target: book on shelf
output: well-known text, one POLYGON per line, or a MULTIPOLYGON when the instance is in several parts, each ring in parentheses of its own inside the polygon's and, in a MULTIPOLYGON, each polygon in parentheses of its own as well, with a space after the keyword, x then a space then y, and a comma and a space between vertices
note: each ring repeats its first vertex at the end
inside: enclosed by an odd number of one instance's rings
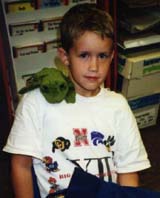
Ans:
POLYGON ((5 9, 6 13, 18 12, 31 11, 35 10, 36 8, 36 1, 34 0, 9 0, 5 1, 5 9))
POLYGON ((122 2, 130 8, 142 8, 146 7, 159 6, 160 4, 160 0, 152 1, 154 0, 121 0, 121 2, 122 2))
POLYGON ((68 5, 69 4, 69 0, 37 0, 37 9, 46 8, 55 7, 64 5, 68 5))
POLYGON ((136 9, 136 11, 132 9, 125 10, 127 11, 122 13, 124 14, 121 14, 120 22, 120 26, 131 33, 135 33, 148 30, 153 28, 159 24, 160 24, 160 7, 155 7, 157 8, 138 9, 136 9))
POLYGON ((146 47, 152 45, 157 45, 155 44, 159 45, 160 43, 160 34, 152 31, 135 34, 130 34, 129 32, 125 31, 121 31, 121 34, 119 35, 118 42, 118 46, 124 50, 129 49, 142 47, 146 47))

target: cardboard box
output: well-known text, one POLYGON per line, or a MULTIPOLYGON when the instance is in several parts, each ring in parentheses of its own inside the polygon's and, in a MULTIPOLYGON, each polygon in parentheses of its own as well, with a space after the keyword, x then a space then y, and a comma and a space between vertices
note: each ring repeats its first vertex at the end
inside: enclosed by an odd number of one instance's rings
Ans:
POLYGON ((154 94, 142 97, 134 98, 130 99, 128 102, 136 118, 137 122, 139 128, 149 127, 147 126, 155 125, 157 121, 158 114, 160 102, 160 93, 156 93, 158 94, 154 94))
POLYGON ((156 125, 158 116, 159 108, 159 104, 154 104, 156 105, 152 105, 141 108, 138 109, 133 111, 134 114, 137 121, 138 126, 140 129, 154 125, 156 125))
POLYGON ((13 54, 15 58, 27 56, 34 54, 40 53, 44 52, 44 43, 42 42, 38 42, 40 43, 34 43, 29 45, 19 46, 14 46, 13 49, 13 54))
POLYGON ((47 41, 43 44, 45 44, 45 52, 56 49, 59 47, 60 47, 60 40, 58 39, 53 40, 47 41))
POLYGON ((158 104, 160 104, 160 93, 156 93, 156 94, 149 95, 141 97, 135 98, 130 99, 128 102, 132 110, 134 110, 148 106, 158 104))
POLYGON ((38 32, 39 26, 39 21, 29 21, 24 23, 20 23, 10 24, 9 27, 9 31, 11 36, 19 36, 24 35, 31 32, 38 32))
POLYGON ((160 51, 153 51, 149 52, 137 53, 126 56, 121 54, 118 55, 118 72, 124 77, 128 79, 139 78, 141 78, 146 75, 158 72, 160 72, 160 51))
POLYGON ((124 78, 121 80, 123 81, 118 84, 122 83, 121 89, 121 93, 128 99, 131 98, 144 96, 149 95, 160 92, 160 71, 159 73, 151 74, 152 75, 147 75, 142 78, 138 79, 129 79, 131 80, 124 78))
POLYGON ((45 31, 57 30, 59 27, 60 23, 62 19, 62 17, 53 17, 55 18, 45 19, 41 21, 42 30, 45 31))

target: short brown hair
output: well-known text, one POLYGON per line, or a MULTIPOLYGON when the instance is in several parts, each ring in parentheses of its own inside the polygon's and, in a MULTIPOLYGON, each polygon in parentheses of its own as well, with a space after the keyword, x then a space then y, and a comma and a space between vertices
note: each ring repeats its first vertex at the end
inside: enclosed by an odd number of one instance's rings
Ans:
POLYGON ((108 13, 97 8, 95 4, 83 3, 85 4, 79 4, 70 8, 70 9, 63 17, 62 21, 60 25, 60 32, 61 44, 64 49, 68 52, 73 45, 73 42, 77 39, 86 31, 91 31, 96 33, 102 36, 102 38, 107 37, 112 39, 112 41, 114 36, 113 29, 113 22, 111 17, 108 13))

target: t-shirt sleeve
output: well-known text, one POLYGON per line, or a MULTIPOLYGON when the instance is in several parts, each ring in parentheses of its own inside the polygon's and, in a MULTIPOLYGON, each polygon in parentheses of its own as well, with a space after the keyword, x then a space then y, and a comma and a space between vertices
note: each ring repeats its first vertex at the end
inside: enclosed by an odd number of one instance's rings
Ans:
POLYGON ((24 96, 21 100, 16 111, 14 122, 9 135, 6 146, 2 150, 10 153, 28 155, 34 157, 41 158, 41 144, 43 136, 42 132, 42 128, 41 113, 38 101, 38 98, 35 97, 35 94, 29 93, 25 95, 24 96))
POLYGON ((116 116, 117 116, 116 122, 117 140, 115 156, 115 161, 118 173, 126 173, 138 171, 145 169, 150 167, 150 162, 149 162, 147 154, 138 128, 136 120, 127 102, 123 97, 122 99, 122 106, 116 116))

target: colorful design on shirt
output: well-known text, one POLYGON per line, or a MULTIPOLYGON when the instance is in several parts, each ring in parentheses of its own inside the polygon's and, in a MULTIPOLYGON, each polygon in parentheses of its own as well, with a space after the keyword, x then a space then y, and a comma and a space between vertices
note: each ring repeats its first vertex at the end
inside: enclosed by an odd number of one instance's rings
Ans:
POLYGON ((94 131, 92 132, 91 133, 91 140, 92 140, 94 145, 97 146, 99 144, 103 144, 104 135, 99 132, 95 131, 94 131))
POLYGON ((78 128, 74 128, 73 131, 73 133, 75 137, 74 145, 77 146, 82 146, 82 144, 86 146, 90 145, 89 144, 89 142, 87 138, 87 129, 85 128, 80 129, 78 128))
POLYGON ((43 163, 45 163, 46 169, 48 172, 55 172, 59 171, 58 166, 58 165, 57 161, 52 162, 54 161, 53 160, 50 156, 47 156, 43 158, 43 163))
POLYGON ((106 147, 108 152, 111 152, 111 146, 113 146, 115 142, 115 140, 114 136, 108 136, 107 140, 102 140, 104 139, 104 135, 101 133, 97 131, 93 131, 92 133, 91 131, 91 140, 92 140, 94 145, 97 146, 99 144, 104 144, 106 147))
POLYGON ((51 184, 49 194, 54 193, 58 190, 59 190, 59 185, 55 184, 57 183, 57 180, 55 178, 51 177, 48 179, 49 184, 50 183, 51 184))
POLYGON ((55 150, 56 149, 60 149, 58 150, 65 151, 67 149, 69 149, 70 145, 70 141, 62 137, 58 137, 57 139, 56 137, 56 140, 52 142, 52 151, 54 154, 55 150))
POLYGON ((107 140, 104 140, 104 144, 106 147, 109 153, 110 151, 111 153, 111 146, 113 146, 115 142, 114 136, 108 136, 107 140))
MULTIPOLYGON (((82 147, 89 146, 89 144, 92 144, 94 146, 103 145, 110 154, 107 157, 105 153, 103 157, 94 157, 94 156, 87 158, 83 157, 83 156, 79 158, 66 159, 73 163, 76 166, 88 172, 94 167, 95 167, 94 173, 100 178, 104 180, 107 176, 109 182, 111 182, 115 179, 111 178, 114 177, 115 173, 112 169, 110 165, 112 164, 113 158, 114 153, 111 148, 114 145, 115 141, 115 137, 110 135, 106 136, 102 133, 98 131, 91 131, 89 134, 87 128, 73 128, 73 132, 74 138, 72 141, 70 139, 66 139, 63 137, 57 137, 52 143, 52 152, 55 153, 57 149, 63 152, 67 149, 69 150, 71 145, 77 147, 82 147), (91 143, 89 141, 90 138, 91 142, 91 143)), ((59 178, 60 180, 70 178, 72 174, 61 174, 59 171, 59 178)), ((52 164, 54 165, 54 163, 53 163, 48 165, 49 168, 52 168, 52 164)), ((55 184, 53 181, 54 185, 52 186, 51 190, 51 192, 53 187, 54 190, 55 184)))

